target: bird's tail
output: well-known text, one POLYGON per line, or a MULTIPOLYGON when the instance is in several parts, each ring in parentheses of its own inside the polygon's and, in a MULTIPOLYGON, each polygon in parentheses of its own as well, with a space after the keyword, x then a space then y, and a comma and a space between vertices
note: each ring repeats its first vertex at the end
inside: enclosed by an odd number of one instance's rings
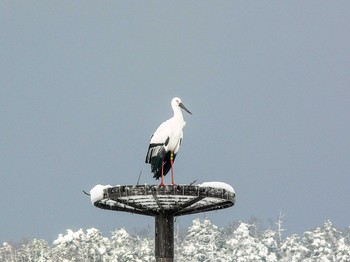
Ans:
POLYGON ((150 144, 149 147, 146 157, 145 162, 151 164, 151 171, 154 175, 154 178, 158 179, 161 177, 161 173, 162 165, 164 158, 166 154, 165 149, 163 144, 150 144))

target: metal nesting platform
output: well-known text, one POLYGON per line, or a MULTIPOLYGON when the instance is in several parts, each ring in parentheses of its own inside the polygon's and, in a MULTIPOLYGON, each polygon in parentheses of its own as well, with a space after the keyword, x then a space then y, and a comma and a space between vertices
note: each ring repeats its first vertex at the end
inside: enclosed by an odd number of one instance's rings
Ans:
POLYGON ((180 185, 161 187, 157 185, 140 185, 134 186, 128 185, 111 187, 111 186, 104 187, 97 199, 92 202, 96 207, 107 210, 120 211, 146 215, 155 217, 155 256, 157 262, 173 262, 174 254, 174 217, 222 209, 230 207, 235 204, 235 194, 233 188, 226 184, 218 182, 220 184, 192 185, 180 185))
POLYGON ((117 211, 121 211, 151 216, 155 216, 161 213, 166 213, 175 216, 179 216, 227 208, 233 206, 235 202, 235 193, 224 189, 224 188, 196 186, 190 185, 181 185, 161 187, 155 185, 129 186, 117 186, 104 189, 103 194, 103 199, 95 202, 94 206, 104 209, 117 211))

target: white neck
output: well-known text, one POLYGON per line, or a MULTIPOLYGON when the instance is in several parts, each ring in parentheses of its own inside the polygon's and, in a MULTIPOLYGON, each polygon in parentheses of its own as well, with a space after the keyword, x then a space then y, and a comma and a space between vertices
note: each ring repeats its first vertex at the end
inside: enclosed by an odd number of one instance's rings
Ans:
POLYGON ((173 106, 174 115, 173 117, 178 120, 184 122, 184 120, 182 112, 180 107, 178 106, 173 106))

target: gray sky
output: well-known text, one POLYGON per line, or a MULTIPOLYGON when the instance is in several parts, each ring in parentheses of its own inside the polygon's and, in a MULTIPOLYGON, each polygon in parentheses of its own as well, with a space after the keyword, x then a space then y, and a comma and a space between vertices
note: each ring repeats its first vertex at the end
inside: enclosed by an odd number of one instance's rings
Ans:
MULTIPOLYGON (((144 163, 150 136, 161 122, 172 116, 170 100, 178 95, 193 115, 185 114, 184 142, 175 163, 177 183, 220 181, 233 185, 237 194, 237 204, 231 209, 198 215, 210 217, 214 223, 223 226, 239 220, 248 221, 253 215, 265 222, 277 218, 280 210, 285 214, 286 235, 303 232, 322 224, 325 219, 331 219, 337 228, 349 226, 350 114, 350 1, 106 1, 102 2, 84 1, 0 1, 0 121, 0 196, 1 202, 0 241, 19 241, 23 238, 43 238, 51 242, 67 229, 96 227, 106 233, 122 226, 132 231, 154 223, 152 218, 101 210, 92 206, 89 198, 82 193, 97 184, 136 184, 139 172, 143 171, 141 183, 157 184, 150 174, 150 167, 144 163)), ((196 215, 178 219, 179 224, 187 226, 196 215)))

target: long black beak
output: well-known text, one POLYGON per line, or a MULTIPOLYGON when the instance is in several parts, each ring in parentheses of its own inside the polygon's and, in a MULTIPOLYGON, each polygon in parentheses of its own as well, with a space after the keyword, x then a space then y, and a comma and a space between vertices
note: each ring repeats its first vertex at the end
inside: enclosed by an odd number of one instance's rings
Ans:
POLYGON ((192 115, 192 113, 182 104, 184 103, 179 103, 179 106, 187 112, 192 115))

